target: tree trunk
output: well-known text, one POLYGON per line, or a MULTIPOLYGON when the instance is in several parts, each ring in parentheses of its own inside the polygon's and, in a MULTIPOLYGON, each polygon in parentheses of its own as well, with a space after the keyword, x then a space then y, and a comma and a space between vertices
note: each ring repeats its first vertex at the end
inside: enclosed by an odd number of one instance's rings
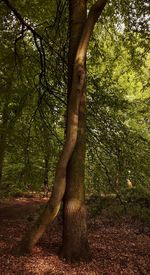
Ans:
POLYGON ((0 144, 0 187, 2 183, 3 169, 4 159, 6 148, 6 137, 2 136, 1 135, 0 144))
POLYGON ((71 156, 75 146, 77 138, 78 124, 78 120, 79 106, 82 94, 82 82, 84 82, 84 74, 81 70, 75 80, 75 85, 76 93, 73 94, 70 99, 69 107, 68 111, 69 115, 68 115, 66 139, 61 155, 56 168, 54 183, 53 187, 52 194, 43 212, 39 218, 33 226, 25 235, 21 243, 21 250, 23 253, 27 252, 31 252, 34 245, 35 245, 46 229, 47 225, 54 220, 60 208, 61 204, 64 194, 66 186, 66 171, 68 162, 71 156))
MULTIPOLYGON (((44 232, 47 226, 56 216, 60 208, 61 203, 66 189, 66 172, 68 164, 74 150, 77 140, 78 131, 79 127, 83 130, 79 125, 79 112, 82 113, 82 105, 81 101, 84 102, 84 96, 83 92, 85 88, 85 60, 88 46, 91 35, 95 24, 105 5, 108 0, 98 0, 92 7, 90 11, 87 19, 85 23, 79 43, 77 49, 75 60, 73 65, 73 69, 71 87, 71 91, 69 95, 68 107, 66 139, 63 150, 61 155, 57 166, 55 175, 54 184, 51 197, 45 209, 37 221, 30 230, 26 234, 22 241, 22 252, 30 252, 44 232)), ((84 195, 83 186, 79 184, 73 186, 73 190, 70 182, 68 188, 69 192, 69 196, 66 190, 67 203, 65 209, 66 216, 69 216, 69 222, 67 222, 66 228, 68 228, 64 237, 65 238, 69 229, 69 224, 72 225, 70 230, 74 231, 72 223, 78 219, 78 229, 80 230, 80 234, 73 233, 75 237, 74 240, 74 247, 75 245, 75 241, 79 243, 78 248, 83 248, 84 253, 80 251, 80 259, 82 254, 83 256, 88 245, 87 242, 83 242, 87 245, 82 245, 81 240, 81 236, 84 238, 86 235, 86 224, 82 222, 81 226, 78 218, 82 217, 81 221, 85 220, 84 195), (81 189, 81 192, 74 192, 79 185, 81 189), (74 220, 74 215, 71 214, 71 218, 70 219, 70 213, 76 213, 74 220)), ((75 256, 76 252, 73 252, 71 258, 78 259, 79 255, 75 256)), ((75 174, 79 172, 76 170, 75 174)), ((76 3, 78 1, 73 1, 76 3)), ((77 251, 77 248, 74 250, 77 251)), ((65 243, 67 244, 67 240, 65 243)), ((70 238, 69 241, 70 244, 70 238)))
MULTIPOLYGON (((78 133, 77 142, 74 151, 68 164, 67 169, 66 182, 67 180, 66 190, 64 198, 63 233, 63 242, 61 252, 61 256, 72 262, 82 260, 86 260, 86 261, 90 259, 89 247, 87 237, 86 213, 85 204, 84 180, 85 152, 85 146, 86 142, 85 137, 85 113, 86 105, 85 100, 86 84, 85 82, 83 89, 82 97, 81 99, 79 111, 79 118, 78 133)), ((69 9, 70 13, 70 35, 69 39, 70 43, 69 47, 68 82, 68 99, 70 98, 72 78, 73 77, 72 72, 78 46, 83 30, 87 15, 87 0, 80 1, 76 1, 71 0, 69 9)), ((83 70, 86 70, 85 66, 83 70)))
POLYGON ((9 114, 8 107, 8 103, 6 102, 3 109, 2 118, 2 123, 0 131, 0 187, 2 183, 3 167, 5 154, 6 148, 6 143, 8 123, 8 118, 9 114))
POLYGON ((44 166, 44 175, 43 184, 44 196, 47 197, 48 197, 49 187, 48 181, 49 182, 48 178, 49 164, 49 152, 47 152, 45 153, 44 166))
POLYGON ((75 149, 67 167, 67 183, 66 190, 64 198, 63 231, 63 241, 61 253, 61 256, 67 260, 67 261, 72 262, 83 260, 87 261, 90 260, 90 255, 88 242, 87 235, 87 224, 85 203, 84 180, 85 151, 85 99, 83 96, 82 100, 82 104, 80 106, 84 107, 82 115, 80 110, 79 122, 78 137, 75 149))
MULTIPOLYGON (((66 258, 66 260, 71 262, 83 260, 88 261, 90 258, 89 247, 87 237, 86 211, 85 206, 84 181, 85 148, 85 100, 86 82, 84 77, 82 97, 80 102, 78 131, 77 142, 73 153, 68 163, 66 179, 67 183, 64 199, 64 215, 63 238, 63 242, 61 252, 62 257, 66 258)), ((86 13, 87 9, 86 4, 87 1, 76 1, 70 0, 70 19, 72 20, 70 26, 70 35, 69 68, 71 73, 71 65, 74 69, 73 74, 69 73, 69 81, 72 83, 71 90, 68 84, 68 90, 69 98, 75 91, 74 86, 75 72, 78 76, 80 70, 83 70, 86 74, 85 60, 86 62, 86 55, 89 42, 95 24, 107 1, 105 0, 100 0, 95 3, 90 10, 88 18, 86 20, 86 13)))

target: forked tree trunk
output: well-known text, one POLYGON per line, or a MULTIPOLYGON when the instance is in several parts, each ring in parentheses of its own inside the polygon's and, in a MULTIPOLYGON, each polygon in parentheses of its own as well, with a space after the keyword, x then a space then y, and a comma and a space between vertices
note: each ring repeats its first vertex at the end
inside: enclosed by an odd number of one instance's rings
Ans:
MULTIPOLYGON (((86 105, 85 100, 86 84, 85 82, 83 89, 82 96, 80 104, 79 113, 78 136, 76 145, 70 160, 67 167, 67 172, 66 179, 67 183, 66 188, 64 199, 63 232, 63 242, 61 252, 61 256, 70 262, 82 260, 89 260, 90 258, 89 248, 87 236, 87 225, 85 203, 84 180, 85 158, 85 146, 86 142, 85 137, 85 115, 86 105)), ((72 83, 72 76, 73 66, 75 59, 76 53, 78 46, 83 30, 87 15, 87 0, 77 1, 71 0, 69 4, 70 30, 70 34, 69 39, 70 43, 69 48, 68 80, 68 99, 70 98, 71 90, 70 83, 72 83)))
POLYGON ((66 171, 68 162, 71 156, 75 146, 77 138, 78 126, 78 119, 79 107, 82 94, 82 88, 84 81, 84 73, 81 69, 76 76, 74 81, 74 85, 76 92, 72 94, 69 105, 68 114, 66 139, 63 150, 57 165, 56 170, 52 194, 43 212, 39 218, 33 226, 25 235, 21 243, 21 252, 31 252, 34 245, 35 245, 46 229, 47 225, 54 220, 60 208, 61 204, 64 194, 66 186, 66 171))
MULTIPOLYGON (((85 23, 79 43, 77 48, 76 55, 73 66, 72 81, 71 90, 68 105, 67 128, 66 139, 64 147, 59 161, 56 170, 53 189, 51 197, 45 209, 37 221, 31 229, 27 233, 23 239, 22 244, 22 251, 26 252, 30 252, 44 232, 48 224, 54 219, 58 212, 65 192, 66 191, 66 202, 65 207, 66 225, 66 229, 64 233, 64 237, 67 240, 64 243, 64 247, 70 251, 70 244, 71 230, 74 235, 74 239, 72 245, 76 246, 74 251, 69 252, 70 256, 64 255, 68 260, 72 254, 71 259, 77 259, 81 257, 85 254, 86 247, 88 249, 87 241, 85 241, 83 246, 81 241, 81 236, 84 238, 86 235, 86 223, 80 223, 81 219, 85 221, 84 194, 83 185, 77 184, 71 185, 70 182, 67 186, 68 192, 66 188, 66 172, 68 163, 71 157, 77 141, 78 129, 80 128, 82 133, 83 128, 79 126, 79 109, 82 114, 82 107, 81 98, 84 102, 83 92, 85 87, 85 62, 86 54, 90 38, 95 24, 105 5, 108 0, 98 0, 92 7, 90 11, 87 19, 85 23), (83 252, 81 252, 76 255, 77 248, 80 248, 83 247, 83 252), (79 235, 75 229, 76 224, 73 225, 74 222, 78 223, 79 235), (78 187, 82 188, 79 193, 78 187), (69 233, 70 237, 68 239, 67 237, 69 233), (70 227, 70 234, 69 231, 69 225, 70 227)), ((79 172, 74 169, 73 175, 79 172)))
MULTIPOLYGON (((87 225, 86 216, 84 188, 84 175, 85 153, 85 101, 86 79, 84 79, 83 91, 79 110, 79 116, 78 133, 77 142, 75 148, 68 165, 67 170, 67 176, 66 178, 67 182, 64 200, 64 215, 63 238, 63 243, 61 253, 62 257, 66 258, 66 260, 71 262, 83 260, 89 261, 90 259, 89 247, 87 237, 87 225)), ((74 73, 77 65, 81 69, 86 73, 85 60, 86 62, 86 55, 89 42, 95 24, 107 1, 105 0, 97 1, 95 5, 91 9, 87 20, 85 20, 86 16, 86 1, 80 1, 80 8, 78 3, 77 7, 75 1, 70 0, 70 6, 74 9, 70 9, 70 16, 72 20, 71 29, 71 40, 72 44, 69 53, 71 57, 74 56, 75 49, 77 49, 76 55, 74 61, 72 57, 74 65, 74 73), (78 37, 82 36, 81 37, 78 45, 78 37), (82 15, 79 16, 79 8, 82 15), (76 24, 78 24, 79 28, 77 30, 76 24)), ((74 87, 74 74, 68 79, 72 80, 72 89, 67 91, 71 94, 75 92, 74 87)))

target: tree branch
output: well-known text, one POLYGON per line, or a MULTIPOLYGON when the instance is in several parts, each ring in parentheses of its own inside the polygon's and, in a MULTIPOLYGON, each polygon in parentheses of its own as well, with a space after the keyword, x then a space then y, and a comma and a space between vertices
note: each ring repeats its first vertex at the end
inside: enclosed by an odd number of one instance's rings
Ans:
POLYGON ((63 57, 52 47, 48 41, 46 41, 46 39, 35 30, 34 27, 33 27, 28 23, 27 23, 21 15, 13 5, 7 0, 2 0, 3 4, 4 2, 8 8, 14 13, 15 17, 19 20, 23 27, 24 28, 25 26, 27 31, 28 29, 32 34, 35 40, 37 37, 40 41, 42 46, 42 41, 44 41, 47 45, 48 43, 49 48, 55 52, 63 61, 64 63, 63 57))
POLYGON ((84 62, 87 51, 87 50, 92 33, 94 28, 95 24, 96 23, 104 8, 108 0, 98 0, 91 8, 87 19, 83 30, 83 33, 80 40, 77 52, 75 61, 78 63, 83 64, 84 62))

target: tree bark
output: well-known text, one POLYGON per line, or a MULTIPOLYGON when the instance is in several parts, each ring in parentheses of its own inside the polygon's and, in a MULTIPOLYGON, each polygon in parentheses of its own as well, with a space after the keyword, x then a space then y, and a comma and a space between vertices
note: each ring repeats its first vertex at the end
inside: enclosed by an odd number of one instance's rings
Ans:
MULTIPOLYGON (((63 242, 61 252, 61 256, 65 258, 66 260, 71 262, 83 260, 87 261, 91 260, 87 236, 87 227, 85 203, 84 180, 85 152, 85 116, 86 106, 85 102, 86 82, 84 82, 82 96, 80 104, 79 113, 78 136, 76 145, 67 167, 67 173, 66 178, 67 182, 65 194, 64 199, 64 211, 63 242)), ((86 68, 85 64, 86 60, 86 55, 89 42, 95 24, 107 1, 97 1, 95 5, 93 5, 86 21, 86 13, 87 9, 86 5, 86 1, 80 1, 76 7, 73 0, 70 0, 70 17, 72 21, 70 25, 70 42, 69 61, 72 61, 69 64, 69 69, 71 73, 72 63, 74 66, 73 75, 69 74, 69 80, 72 84, 71 91, 68 84, 68 93, 69 95, 75 92, 74 87, 74 74, 76 70, 77 65, 80 71, 82 69, 86 74, 86 68), (76 25, 78 21, 78 30, 76 25), (79 16, 79 10, 80 8, 80 17, 79 16), (77 19, 80 18, 80 23, 77 19)), ((87 79, 85 77, 84 81, 87 79)))
POLYGON ((21 244, 21 248, 22 252, 31 252, 34 245, 35 245, 46 229, 47 225, 54 220, 60 208, 61 203, 64 195, 66 184, 66 170, 68 162, 76 144, 78 127, 78 120, 79 106, 82 94, 82 84, 84 81, 84 71, 80 70, 75 80, 76 89, 76 93, 71 96, 69 105, 68 114, 67 128, 66 139, 63 150, 62 152, 56 168, 54 183, 52 193, 47 205, 43 212, 39 218, 33 226, 26 234, 23 239, 21 244))
POLYGON ((63 231, 63 242, 61 252, 61 256, 69 262, 73 262, 82 260, 89 261, 90 259, 90 254, 87 235, 87 226, 86 211, 85 202, 84 179, 85 153, 85 99, 83 96, 81 105, 83 111, 82 115, 80 109, 79 123, 78 136, 76 146, 67 168, 67 184, 64 198, 63 231))
MULTIPOLYGON (((84 83, 81 101, 80 104, 79 113, 78 136, 76 145, 67 167, 67 171, 66 180, 67 184, 64 198, 63 233, 63 242, 61 252, 61 256, 71 262, 83 260, 89 261, 90 257, 89 248, 87 236, 86 214, 85 203, 84 180, 85 158, 85 146, 86 142, 85 131, 86 131, 85 126, 86 97, 86 83, 84 83)), ((70 32, 69 40, 70 42, 69 46, 68 79, 68 99, 70 98, 71 90, 72 76, 73 78, 72 72, 77 50, 79 43, 83 30, 87 16, 87 0, 80 1, 76 1, 72 0, 69 2, 70 32)), ((86 66, 84 61, 84 70, 86 70, 86 66)))
MULTIPOLYGON (((51 197, 46 207, 41 215, 37 221, 33 226, 27 233, 23 239, 21 247, 23 252, 30 252, 44 232, 47 226, 56 216, 60 208, 61 203, 65 192, 66 186, 66 172, 68 163, 71 157, 77 141, 78 130, 79 126, 79 110, 81 110, 81 99, 83 99, 83 93, 85 85, 85 62, 86 54, 90 38, 95 24, 105 5, 108 0, 99 0, 92 7, 83 29, 79 44, 78 43, 77 51, 73 67, 71 91, 69 96, 68 107, 67 126, 66 139, 63 150, 61 155, 57 166, 55 175, 54 184, 51 197)), ((73 201, 72 199, 68 201, 69 205, 70 206, 66 207, 67 215, 70 213, 76 213, 76 217, 75 221, 81 217, 79 216, 85 216, 85 211, 83 205, 84 200, 83 196, 84 192, 78 192, 77 190, 77 195, 78 196, 73 196, 73 201), (79 193, 82 198, 79 201, 79 193), (76 202, 76 198, 77 197, 77 204, 76 202)), ((78 236, 81 243, 81 237, 79 236, 84 236, 82 229, 86 234, 86 226, 87 225, 83 224, 78 226, 81 232, 78 236)), ((69 223, 74 223, 74 218, 69 219, 69 223)), ((82 255, 85 253, 79 253, 82 255)), ((69 185, 71 189, 71 185, 69 184, 69 185)), ((69 191, 70 195, 72 193, 69 191)), ((78 238, 75 240, 78 241, 78 238)), ((73 225, 72 228, 73 231, 73 225)))

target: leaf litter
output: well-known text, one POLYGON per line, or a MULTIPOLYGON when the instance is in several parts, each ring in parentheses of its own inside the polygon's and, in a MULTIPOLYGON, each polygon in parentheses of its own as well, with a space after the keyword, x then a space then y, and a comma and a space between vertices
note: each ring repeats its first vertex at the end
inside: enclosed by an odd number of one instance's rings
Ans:
POLYGON ((73 275, 77 274, 82 275, 86 274, 93 275, 121 275, 119 274, 126 275, 146 275, 150 274, 150 230, 140 231, 141 226, 140 222, 134 221, 127 217, 121 218, 119 219, 111 218, 101 215, 94 217, 90 217, 88 222, 89 236, 88 236, 92 254, 92 261, 89 263, 80 262, 79 264, 69 264, 58 257, 58 251, 61 244, 62 224, 60 216, 56 220, 49 228, 33 251, 32 255, 18 256, 13 253, 13 249, 19 242, 29 224, 34 222, 28 218, 33 216, 36 210, 39 205, 44 205, 47 200, 41 199, 17 199, 13 200, 0 202, 0 275, 9 275, 14 274, 18 275, 37 274, 46 275, 50 274, 55 275, 62 275, 60 274, 73 275))

